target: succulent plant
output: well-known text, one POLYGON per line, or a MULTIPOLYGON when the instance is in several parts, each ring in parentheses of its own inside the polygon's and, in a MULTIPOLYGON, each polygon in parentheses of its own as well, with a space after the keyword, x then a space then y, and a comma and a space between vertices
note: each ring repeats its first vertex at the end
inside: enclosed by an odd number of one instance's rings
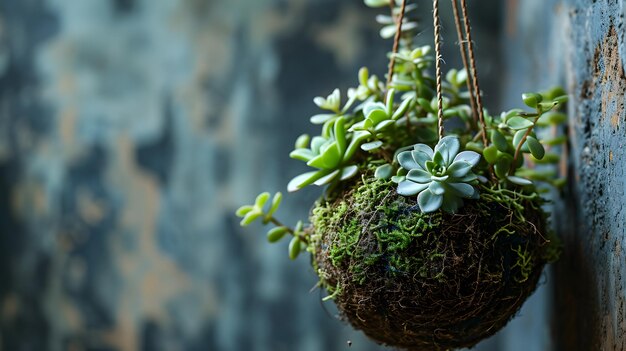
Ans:
POLYGON ((399 183, 397 191, 400 195, 407 196, 418 195, 417 199, 419 207, 423 213, 433 212, 441 208, 447 212, 454 213, 463 205, 463 198, 477 199, 480 195, 474 186, 478 181, 478 176, 472 172, 472 168, 477 165, 481 158, 479 154, 473 151, 463 151, 459 153, 460 143, 458 137, 448 136, 441 139, 433 150, 427 144, 416 144, 412 150, 399 153, 397 157, 399 163, 408 173, 405 179, 399 183))

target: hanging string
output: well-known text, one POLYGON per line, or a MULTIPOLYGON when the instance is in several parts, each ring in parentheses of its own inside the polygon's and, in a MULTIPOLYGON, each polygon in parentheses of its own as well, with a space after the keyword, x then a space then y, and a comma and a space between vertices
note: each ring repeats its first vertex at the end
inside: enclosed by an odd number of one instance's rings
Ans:
MULTIPOLYGON (((389 88, 392 79, 395 63, 395 57, 397 53, 399 48, 399 44, 402 30, 402 25, 404 18, 405 11, 406 5, 406 0, 403 0, 401 6, 400 13, 397 19, 396 33, 395 34, 391 58, 389 64, 388 71, 386 87, 389 88)), ((392 16, 394 16, 393 12, 394 8, 394 1, 391 1, 390 4, 392 12, 392 16)))
POLYGON ((465 34, 461 26, 461 21, 458 10, 458 0, 452 0, 453 11, 458 40, 462 61, 468 77, 466 81, 467 88, 470 95, 470 102, 472 113, 473 118, 476 123, 478 123, 478 113, 476 107, 476 103, 474 98, 473 85, 473 80, 471 76, 470 77, 471 71, 469 65, 466 44, 465 34))
POLYGON ((444 133, 443 116, 443 107, 442 84, 442 77, 441 64, 442 60, 441 49, 441 28, 439 14, 439 0, 433 0, 433 19, 435 39, 436 70, 436 84, 438 108, 438 132, 439 140, 443 139, 444 133))
POLYGON ((488 141, 486 128, 486 124, 484 118, 484 112, 480 87, 478 80, 478 75, 476 67, 475 57, 470 23, 468 15, 466 0, 461 0, 461 4, 464 21, 464 27, 466 35, 466 43, 469 54, 469 60, 471 71, 469 75, 473 82, 473 95, 476 100, 476 105, 480 122, 484 146, 488 147, 488 141))

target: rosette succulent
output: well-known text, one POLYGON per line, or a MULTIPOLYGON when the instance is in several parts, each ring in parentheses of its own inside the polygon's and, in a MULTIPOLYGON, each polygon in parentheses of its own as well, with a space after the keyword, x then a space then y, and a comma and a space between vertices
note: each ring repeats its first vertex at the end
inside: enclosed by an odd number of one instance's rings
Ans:
POLYGON ((416 144, 412 150, 399 153, 397 159, 402 168, 408 171, 404 180, 399 182, 397 191, 400 195, 407 196, 418 195, 417 199, 419 207, 423 213, 433 212, 441 208, 447 212, 454 213, 463 205, 463 198, 478 199, 479 195, 477 189, 473 186, 478 184, 478 176, 472 172, 472 168, 477 165, 480 160, 480 155, 473 151, 465 151, 459 152, 460 144, 458 137, 448 136, 441 139, 433 150, 426 144, 416 144))

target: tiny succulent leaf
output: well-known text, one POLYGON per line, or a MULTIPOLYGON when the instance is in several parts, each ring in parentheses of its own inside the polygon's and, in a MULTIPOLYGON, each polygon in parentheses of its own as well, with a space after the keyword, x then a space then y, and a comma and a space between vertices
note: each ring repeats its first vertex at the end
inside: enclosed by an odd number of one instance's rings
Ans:
POLYGON ((428 190, 423 190, 425 191, 420 192, 418 196, 418 204, 422 212, 427 213, 433 212, 437 210, 442 206, 443 200, 443 195, 436 195, 432 193, 432 192, 428 190))
POLYGON ((543 97, 539 94, 535 93, 526 93, 522 95, 523 103, 532 108, 536 108, 538 104, 542 101, 543 97))
POLYGON ((296 140, 294 147, 296 149, 306 149, 308 146, 310 142, 310 136, 307 134, 301 134, 296 140))
POLYGON ((246 214, 243 218, 240 223, 241 226, 247 226, 263 215, 262 211, 258 209, 254 209, 246 214))
POLYGON ((278 209, 282 201, 282 198, 283 196, 281 192, 277 192, 274 196, 271 203, 271 206, 266 216, 269 217, 271 217, 278 209))
POLYGON ((317 155, 310 150, 308 149, 300 148, 302 149, 297 149, 292 151, 289 155, 291 158, 306 162, 310 161, 311 160, 317 156, 317 155))
POLYGON ((508 176, 507 179, 511 182, 515 184, 523 186, 532 185, 532 181, 531 181, 527 179, 516 176, 508 176))
POLYGON ((411 169, 407 175, 407 179, 417 183, 429 183, 431 180, 431 175, 429 172, 419 169, 411 169))
POLYGON ((365 151, 369 151, 374 150, 380 148, 383 144, 383 142, 381 141, 375 141, 367 143, 361 145, 361 149, 365 151))
POLYGON ((320 171, 312 171, 297 176, 291 180, 288 184, 287 188, 289 192, 293 192, 301 189, 304 187, 314 183, 314 182, 328 174, 328 172, 320 171))
MULTIPOLYGON (((397 158, 399 165, 405 169, 415 169, 420 168, 425 170, 425 167, 418 164, 418 163, 415 159, 413 154, 419 152, 414 151, 412 152, 408 151, 406 152, 402 152, 398 154, 397 158)), ((425 164, 425 161, 430 159, 429 157, 425 157, 424 159, 423 157, 423 161, 425 164)))
POLYGON ((462 151, 454 158, 454 162, 460 161, 464 161, 470 164, 472 167, 477 165, 478 164, 480 160, 480 156, 481 155, 476 152, 472 151, 462 151))
POLYGON ((540 160, 544 157, 545 153, 545 150, 542 144, 535 138, 531 136, 527 136, 527 142, 529 150, 533 157, 540 160))
POLYGON ((435 153, 438 151, 442 156, 445 163, 447 164, 451 163, 454 158, 457 154, 460 147, 460 143, 458 138, 450 136, 446 136, 440 140, 434 149, 435 153))
POLYGON ((397 191, 399 195, 406 196, 411 196, 416 195, 429 187, 429 184, 422 184, 413 182, 411 181, 405 180, 399 182, 397 191))
POLYGON ((336 170, 314 182, 314 184, 318 186, 322 186, 330 183, 339 175, 340 171, 341 170, 336 170))
POLYGON ((284 226, 280 226, 282 227, 276 227, 268 231, 267 235, 267 239, 270 243, 274 243, 280 240, 288 233, 289 229, 284 226))
POLYGON ((452 163, 452 164, 448 169, 450 176, 458 178, 461 178, 468 174, 471 169, 472 169, 473 165, 465 161, 456 161, 452 163))
POLYGON ((301 241, 299 237, 298 236, 294 236, 291 240, 288 247, 289 257, 291 260, 295 260, 297 258, 301 251, 301 241))
POLYGON ((313 124, 323 124, 330 120, 337 115, 333 114, 318 114, 316 115, 315 115, 310 118, 310 122, 313 124))
POLYGON ((255 207, 262 209, 265 204, 269 199, 270 197, 270 193, 268 192, 263 192, 256 197, 255 202, 255 207))
POLYGON ((496 146, 498 150, 502 152, 506 152, 508 149, 508 143, 504 135, 497 130, 493 130, 491 138, 492 143, 496 146))
POLYGON ((342 180, 342 181, 350 178, 356 175, 358 171, 358 167, 356 165, 352 165, 350 166, 344 167, 341 171, 340 180, 342 180))
POLYGON ((388 164, 383 165, 376 168, 374 176, 379 179, 385 179, 383 180, 390 179, 393 175, 393 169, 392 165, 388 164))
POLYGON ((240 207, 236 210, 236 216, 240 217, 244 217, 247 213, 251 212, 254 208, 253 206, 249 205, 245 205, 240 207))
POLYGON ((526 119, 522 117, 516 116, 511 118, 507 121, 507 125, 513 130, 517 130, 526 129, 533 126, 533 123, 527 119, 526 119))

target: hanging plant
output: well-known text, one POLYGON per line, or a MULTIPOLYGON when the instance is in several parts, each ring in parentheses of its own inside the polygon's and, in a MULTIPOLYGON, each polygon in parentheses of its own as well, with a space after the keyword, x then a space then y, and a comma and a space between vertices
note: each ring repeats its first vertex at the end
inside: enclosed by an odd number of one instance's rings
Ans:
POLYGON ((316 97, 313 102, 325 112, 311 117, 311 123, 321 126, 320 136, 299 136, 290 157, 307 163, 311 170, 294 178, 288 185, 289 192, 309 186, 325 187, 324 194, 313 206, 308 225, 301 221, 293 228, 284 225, 275 216, 283 195, 260 194, 253 205, 241 207, 237 212, 244 227, 258 219, 275 226, 266 234, 271 243, 289 237, 289 255, 293 260, 302 252, 309 252, 321 286, 336 303, 343 318, 377 342, 410 350, 442 350, 472 346, 496 332, 508 322, 535 288, 545 264, 558 258, 558 245, 547 224, 547 215, 542 208, 545 201, 540 195, 546 185, 560 187, 563 183, 550 168, 535 169, 536 164, 558 163, 561 157, 550 150, 566 141, 563 136, 541 137, 543 129, 556 130, 567 118, 557 110, 568 99, 560 88, 521 96, 526 107, 492 115, 483 109, 465 0, 452 0, 464 69, 448 71, 444 79, 441 66, 438 1, 434 0, 435 47, 415 47, 412 41, 417 25, 411 17, 417 6, 402 0, 364 0, 371 7, 391 7, 392 16, 377 18, 386 26, 380 31, 383 37, 395 37, 385 83, 363 67, 358 74, 359 86, 347 90, 347 101, 343 105, 340 91, 336 90, 327 97, 316 97))

